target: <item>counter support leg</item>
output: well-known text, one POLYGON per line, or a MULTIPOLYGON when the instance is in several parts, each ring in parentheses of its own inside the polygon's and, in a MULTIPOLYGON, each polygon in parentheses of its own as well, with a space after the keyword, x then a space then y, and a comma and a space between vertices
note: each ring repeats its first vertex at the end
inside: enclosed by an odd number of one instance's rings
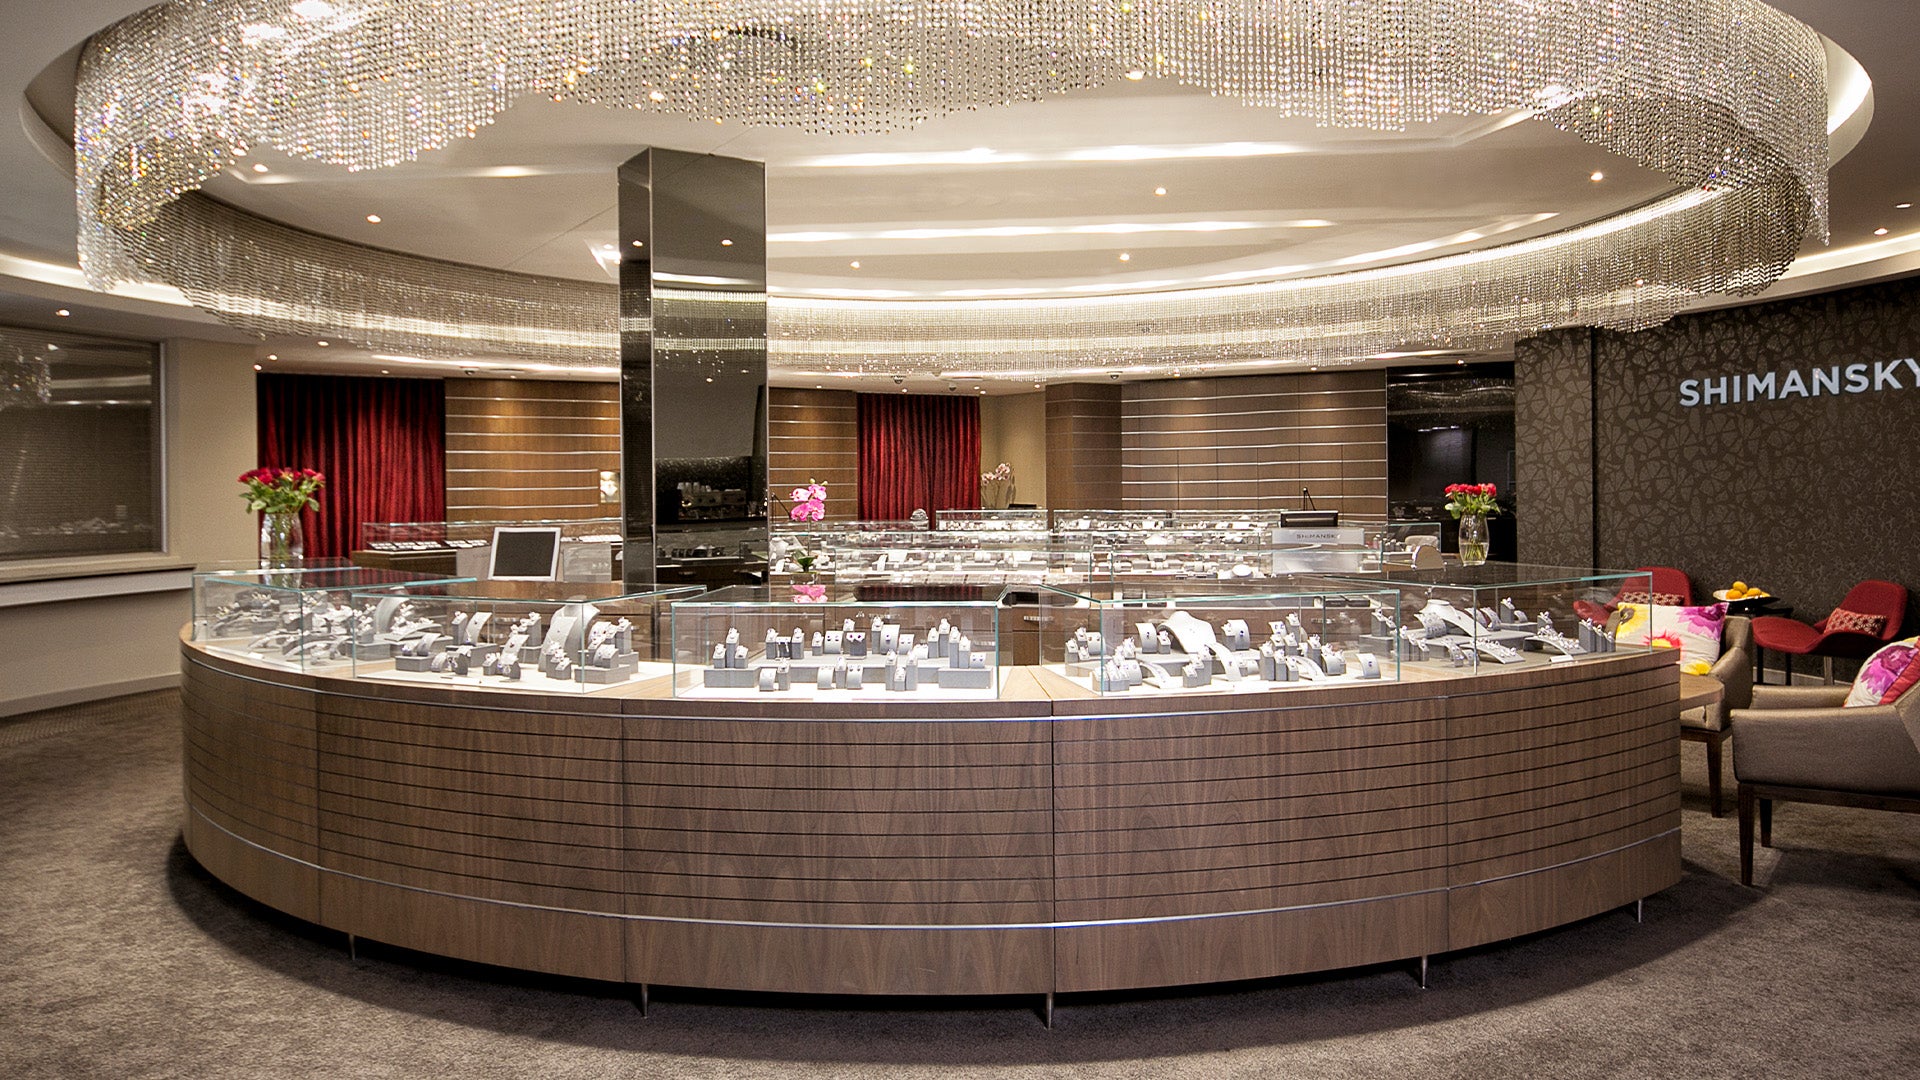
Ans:
POLYGON ((633 1000, 636 1008, 642 1018, 646 1018, 649 1014, 650 997, 648 984, 642 983, 636 985, 633 1000))
POLYGON ((1044 996, 1041 1009, 1041 1015, 1044 1027, 1050 1030, 1054 1028, 1054 1012, 1055 996, 1053 991, 1047 991, 1044 996))

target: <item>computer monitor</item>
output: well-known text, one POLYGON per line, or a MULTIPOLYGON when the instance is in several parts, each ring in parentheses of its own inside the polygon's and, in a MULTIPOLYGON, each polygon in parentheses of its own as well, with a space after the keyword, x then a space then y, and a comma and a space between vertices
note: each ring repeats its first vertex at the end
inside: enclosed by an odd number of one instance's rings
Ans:
POLYGON ((507 580, 552 581, 557 579, 561 530, 557 527, 496 527, 493 532, 488 575, 491 579, 507 580))
POLYGON ((1335 510, 1290 510, 1282 512, 1283 526, 1289 528, 1326 528, 1337 527, 1339 523, 1339 512, 1335 510))

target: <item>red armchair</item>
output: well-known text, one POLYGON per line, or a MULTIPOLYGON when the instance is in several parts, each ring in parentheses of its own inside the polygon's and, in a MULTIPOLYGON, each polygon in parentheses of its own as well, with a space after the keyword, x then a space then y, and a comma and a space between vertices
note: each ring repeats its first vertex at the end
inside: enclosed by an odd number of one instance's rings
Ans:
POLYGON ((1635 569, 1651 575, 1651 597, 1638 594, 1637 581, 1626 584, 1606 606, 1578 600, 1574 605, 1576 613, 1581 619, 1603 624, 1621 602, 1658 603, 1676 606, 1691 606, 1693 602, 1689 576, 1677 568, 1661 566, 1643 566, 1635 569))
MULTIPOLYGON (((1764 683, 1765 655, 1767 649, 1791 655, 1811 655, 1823 657, 1827 682, 1832 683, 1832 658, 1865 658, 1900 635, 1909 591, 1898 583, 1869 579, 1854 586, 1836 609, 1826 617, 1811 625, 1784 616, 1760 616, 1753 620, 1753 636, 1756 649, 1756 681, 1764 683), (1877 631, 1860 625, 1860 621, 1842 613, 1884 620, 1877 631)), ((1787 681, 1791 683, 1791 660, 1786 661, 1787 681)))

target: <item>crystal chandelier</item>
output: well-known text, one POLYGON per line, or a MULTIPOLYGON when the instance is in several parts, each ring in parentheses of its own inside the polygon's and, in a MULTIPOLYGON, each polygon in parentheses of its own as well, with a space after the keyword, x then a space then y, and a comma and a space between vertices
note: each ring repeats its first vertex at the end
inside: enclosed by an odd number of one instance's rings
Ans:
POLYGON ((448 354, 486 352, 573 365, 608 364, 617 349, 612 289, 382 252, 290 229, 189 194, 255 144, 359 170, 391 166, 473 133, 528 94, 847 136, 900 129, 941 114, 1056 95, 1125 78, 1166 78, 1330 126, 1394 130, 1443 116, 1525 113, 1669 177, 1677 194, 1613 219, 1516 244, 1391 268, 1282 282, 1117 297, 1014 301, 821 301, 773 298, 769 350, 776 370, 1053 374, 1109 365, 1174 367, 1234 359, 1337 360, 1415 344, 1476 348, 1556 325, 1651 326, 1700 294, 1754 292, 1779 276, 1809 233, 1825 234, 1827 149, 1824 49, 1810 29, 1752 0, 617 0, 173 0, 103 30, 82 55, 75 120, 81 260, 96 287, 127 280, 171 283, 222 320, 262 333, 331 334, 371 346, 448 354))

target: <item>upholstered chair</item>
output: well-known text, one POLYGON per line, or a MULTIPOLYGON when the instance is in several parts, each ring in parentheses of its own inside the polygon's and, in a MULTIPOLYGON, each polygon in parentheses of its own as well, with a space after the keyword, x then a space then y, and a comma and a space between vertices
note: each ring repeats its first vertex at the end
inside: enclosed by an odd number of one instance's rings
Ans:
POLYGON ((1761 845, 1772 847, 1772 810, 1774 802, 1791 801, 1920 813, 1920 690, 1902 695, 1894 704, 1844 708, 1848 687, 1760 687, 1755 688, 1751 708, 1731 710, 1734 769, 1738 783, 1742 883, 1752 885, 1753 847, 1756 814, 1761 845))
MULTIPOLYGON (((1898 637, 1904 617, 1909 590, 1894 582, 1869 579, 1854 586, 1834 611, 1811 625, 1788 617, 1762 615, 1755 618, 1753 628, 1759 681, 1764 682, 1764 654, 1768 649, 1792 655, 1810 655, 1824 657, 1827 682, 1832 683, 1832 658, 1864 658, 1898 637)), ((1787 682, 1791 684, 1791 661, 1786 662, 1787 682)))
POLYGON ((1709 674, 1723 685, 1723 697, 1715 704, 1683 711, 1680 716, 1682 740, 1704 743, 1706 747, 1711 815, 1717 818, 1723 814, 1722 778, 1723 774, 1723 746, 1730 732, 1730 717, 1733 711, 1748 708, 1754 695, 1751 621, 1745 616, 1728 616, 1723 625, 1721 654, 1709 674))

